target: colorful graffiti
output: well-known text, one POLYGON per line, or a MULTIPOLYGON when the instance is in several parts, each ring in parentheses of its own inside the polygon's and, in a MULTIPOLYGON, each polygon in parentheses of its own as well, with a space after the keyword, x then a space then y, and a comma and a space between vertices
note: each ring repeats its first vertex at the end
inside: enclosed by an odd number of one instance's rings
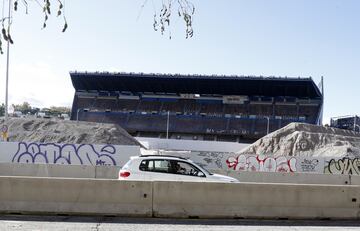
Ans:
POLYGON ((96 145, 97 147, 93 145, 89 144, 83 144, 79 145, 69 144, 41 143, 42 144, 35 143, 31 143, 19 142, 17 151, 12 158, 12 162, 23 163, 39 163, 62 164, 95 165, 117 165, 114 156, 116 153, 116 148, 112 145, 96 145))
POLYGON ((345 157, 341 159, 330 159, 327 165, 325 165, 324 173, 325 171, 325 173, 338 174, 360 175, 360 159, 358 158, 351 159, 346 157, 345 157))
POLYGON ((229 157, 226 161, 228 168, 238 171, 250 171, 273 172, 296 172, 296 158, 292 157, 288 159, 284 156, 275 158, 273 157, 267 157, 262 155, 254 156, 239 155, 238 157, 229 157))

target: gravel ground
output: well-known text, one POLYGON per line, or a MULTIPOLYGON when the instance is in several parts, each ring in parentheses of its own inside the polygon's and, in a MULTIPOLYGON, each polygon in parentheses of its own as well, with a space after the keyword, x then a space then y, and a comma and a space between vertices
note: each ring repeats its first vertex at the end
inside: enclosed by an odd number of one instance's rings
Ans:
MULTIPOLYGON (((136 140, 123 129, 119 126, 114 124, 99 123, 78 121, 71 121, 56 119, 21 118, 9 118, 7 125, 9 129, 9 141, 23 142, 60 143, 83 144, 102 144, 125 145, 140 145, 137 140, 136 140)), ((3 118, 0 121, 0 129, 5 122, 3 118)))

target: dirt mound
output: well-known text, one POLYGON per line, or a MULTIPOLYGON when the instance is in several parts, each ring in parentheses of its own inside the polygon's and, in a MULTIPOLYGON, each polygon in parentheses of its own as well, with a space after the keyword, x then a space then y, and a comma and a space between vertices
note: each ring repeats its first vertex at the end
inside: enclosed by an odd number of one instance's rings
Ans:
POLYGON ((254 154, 258 155, 262 154, 267 155, 282 156, 286 155, 287 156, 337 156, 341 157, 345 156, 354 157, 360 157, 360 134, 352 131, 308 124, 300 123, 292 123, 260 139, 239 153, 246 154, 254 154))
MULTIPOLYGON (((55 143, 84 144, 102 144, 125 145, 140 145, 137 141, 118 125, 101 123, 68 121, 53 119, 18 118, 9 118, 7 124, 9 128, 9 141, 19 142, 23 141, 28 142, 55 143)), ((0 128, 4 123, 3 117, 0 121, 0 128)))

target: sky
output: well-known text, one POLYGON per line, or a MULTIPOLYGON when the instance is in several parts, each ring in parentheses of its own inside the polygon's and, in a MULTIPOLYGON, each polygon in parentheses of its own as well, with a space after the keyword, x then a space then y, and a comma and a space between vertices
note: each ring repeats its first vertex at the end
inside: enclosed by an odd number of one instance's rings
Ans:
MULTIPOLYGON (((35 1, 30 1, 27 15, 23 4, 19 4, 18 11, 14 12, 11 32, 14 44, 10 46, 9 89, 9 105, 27 102, 36 107, 63 106, 71 107, 74 94, 74 90, 69 75, 69 71, 94 71, 199 74, 272 76, 287 77, 311 77, 316 84, 324 77, 324 121, 328 122, 330 117, 360 114, 359 102, 360 98, 360 1, 354 0, 192 0, 196 10, 193 20, 194 37, 190 39, 185 39, 185 26, 183 20, 176 16, 175 8, 171 22, 171 41, 167 32, 163 35, 153 30, 153 15, 161 9, 162 0, 66 0, 65 5, 65 12, 68 28, 65 34, 61 32, 64 22, 62 17, 50 16, 45 29, 41 29, 44 17, 41 9, 35 1)), ((0 56, 0 103, 5 102, 6 54, 0 56)), ((52 12, 56 12, 57 1, 52 1, 54 6, 52 12)), ((3 50, 7 50, 3 40, 3 50)))

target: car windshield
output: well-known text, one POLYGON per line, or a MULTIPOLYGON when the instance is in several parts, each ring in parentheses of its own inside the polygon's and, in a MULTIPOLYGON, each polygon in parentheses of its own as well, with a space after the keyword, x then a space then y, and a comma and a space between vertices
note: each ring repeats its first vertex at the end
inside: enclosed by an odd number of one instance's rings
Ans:
POLYGON ((213 175, 213 173, 212 173, 208 170, 202 166, 201 166, 197 164, 196 165, 197 167, 204 172, 209 175, 213 175))

